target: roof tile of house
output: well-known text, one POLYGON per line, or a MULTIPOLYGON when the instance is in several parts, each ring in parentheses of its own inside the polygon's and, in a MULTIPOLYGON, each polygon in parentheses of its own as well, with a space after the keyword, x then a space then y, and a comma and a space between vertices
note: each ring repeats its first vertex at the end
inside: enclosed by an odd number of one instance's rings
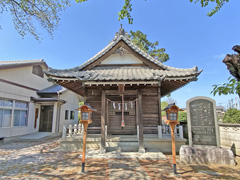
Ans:
POLYGON ((167 78, 180 78, 194 76, 194 77, 199 74, 199 72, 193 71, 167 71, 163 70, 151 69, 139 67, 127 67, 123 68, 119 68, 113 69, 115 68, 105 69, 98 69, 82 71, 73 72, 69 71, 51 71, 51 75, 54 76, 67 77, 65 78, 75 77, 80 80, 82 81, 86 80, 91 81, 111 81, 138 80, 161 80, 166 77, 167 78))
POLYGON ((41 59, 42 60, 21 60, 7 61, 0 61, 0 66, 9 65, 16 65, 21 64, 36 63, 41 63, 45 61, 41 59))
POLYGON ((133 43, 132 42, 127 33, 122 34, 118 33, 116 33, 115 38, 103 49, 94 56, 81 65, 74 68, 61 70, 51 69, 50 67, 49 72, 49 73, 58 71, 62 72, 62 71, 66 72, 73 71, 80 71, 84 69, 85 67, 94 62, 105 54, 109 51, 118 43, 122 40, 123 41, 127 44, 137 53, 144 57, 148 60, 160 67, 164 70, 174 71, 193 72, 198 72, 198 68, 196 66, 192 68, 186 69, 181 68, 177 68, 165 65, 154 58, 145 52, 143 51, 137 46, 133 43))
POLYGON ((51 86, 47 88, 41 90, 36 93, 41 94, 46 94, 51 93, 49 94, 55 93, 59 93, 67 89, 65 89, 65 88, 59 85, 54 85, 52 86, 51 86))

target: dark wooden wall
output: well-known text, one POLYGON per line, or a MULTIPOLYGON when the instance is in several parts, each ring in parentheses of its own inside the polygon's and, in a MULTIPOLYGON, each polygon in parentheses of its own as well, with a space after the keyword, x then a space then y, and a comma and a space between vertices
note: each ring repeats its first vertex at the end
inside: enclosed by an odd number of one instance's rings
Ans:
MULTIPOLYGON (((143 115, 143 127, 157 127, 159 124, 158 103, 159 103, 157 91, 157 88, 144 88, 143 91, 142 103, 143 115)), ((144 129, 144 134, 158 134, 157 129, 146 129, 148 128, 144 129)))
POLYGON ((89 125, 88 133, 91 134, 100 134, 101 132, 101 130, 99 129, 91 129, 91 127, 101 127, 101 100, 102 90, 100 89, 87 89, 86 92, 87 94, 86 103, 89 103, 93 108, 97 110, 98 111, 94 111, 92 115, 92 123, 90 124, 89 125))
MULTIPOLYGON (((159 103, 157 87, 144 87, 146 88, 142 88, 143 95, 142 96, 142 106, 143 112, 142 110, 143 118, 143 127, 151 127, 149 128, 145 128, 144 130, 144 134, 157 134, 157 128, 153 129, 150 128, 153 127, 157 127, 159 124, 159 103)), ((95 133, 101 134, 101 130, 99 129, 91 129, 91 127, 101 127, 101 99, 102 89, 98 87, 92 87, 87 89, 86 90, 86 103, 89 103, 92 107, 96 109, 98 111, 93 112, 93 116, 92 118, 93 122, 89 125, 88 134, 95 133)), ((125 130, 126 130, 125 134, 132 134, 130 133, 136 134, 136 128, 133 127, 137 125, 137 122, 135 121, 136 117, 137 116, 125 116, 125 130), (127 128, 128 125, 132 127, 127 128), (127 123, 129 122, 130 124, 127 123)), ((115 128, 111 128, 116 130, 116 133, 112 132, 109 133, 114 134, 119 134, 119 132, 124 132, 120 125, 121 120, 121 116, 117 116, 115 117, 109 116, 109 120, 110 119, 114 120, 108 125, 113 126, 115 126, 115 128)), ((107 113, 106 115, 106 126, 107 124, 107 113)), ((107 107, 106 110, 107 112, 107 107)))

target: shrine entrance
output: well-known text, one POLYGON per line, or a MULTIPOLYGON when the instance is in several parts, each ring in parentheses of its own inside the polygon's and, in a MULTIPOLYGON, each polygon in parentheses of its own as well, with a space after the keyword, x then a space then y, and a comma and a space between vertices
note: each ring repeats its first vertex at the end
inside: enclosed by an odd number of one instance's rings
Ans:
POLYGON ((119 96, 115 95, 111 95, 107 96, 107 130, 109 135, 136 135, 137 133, 137 115, 136 106, 137 96, 129 95, 128 96, 122 95, 119 96))

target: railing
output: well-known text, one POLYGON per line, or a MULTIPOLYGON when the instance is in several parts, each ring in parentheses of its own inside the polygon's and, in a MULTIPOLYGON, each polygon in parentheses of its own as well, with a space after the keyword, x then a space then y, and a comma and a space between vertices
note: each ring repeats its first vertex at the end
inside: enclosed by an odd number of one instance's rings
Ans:
MULTIPOLYGON (((171 131, 170 126, 166 125, 162 125, 164 126, 158 126, 158 134, 159 138, 170 138, 171 136, 171 131)), ((177 125, 175 128, 174 133, 176 138, 183 138, 183 126, 181 126, 177 125)))
MULTIPOLYGON (((63 126, 62 139, 66 139, 68 137, 75 137, 82 136, 84 131, 83 125, 81 124, 73 124, 75 125, 63 126)), ((88 127, 88 130, 101 130, 101 127, 88 127)), ((107 126, 105 126, 105 135, 107 138, 107 126)))
POLYGON ((68 126, 63 126, 63 130, 62 137, 64 139, 66 139, 66 137, 80 136, 83 135, 83 125, 81 124, 73 124, 75 125, 70 125, 67 127, 68 126))
MULTIPOLYGON (((143 127, 143 130, 156 130, 157 128, 158 133, 158 137, 159 139, 166 138, 171 138, 171 131, 170 126, 166 125, 162 125, 164 126, 150 127, 143 127)), ((183 126, 176 125, 178 126, 175 127, 175 129, 174 133, 176 138, 183 138, 183 126)), ((139 138, 139 126, 137 126, 137 135, 139 138)))
MULTIPOLYGON (((75 137, 83 135, 83 125, 81 124, 73 124, 75 125, 70 125, 67 127, 68 126, 63 126, 63 130, 62 137, 64 139, 66 139, 66 137, 75 137)), ((169 126, 167 125, 161 125, 163 126, 151 127, 143 127, 143 130, 158 130, 158 137, 159 139, 166 138, 171 138, 171 130, 169 126)), ((175 136, 177 138, 183 138, 183 126, 181 126, 177 125, 175 128, 175 132, 174 130, 175 136)), ((101 131, 101 127, 88 127, 89 131, 91 129, 97 130, 95 129, 100 129, 101 131)), ((107 138, 107 126, 105 126, 105 135, 107 138)), ((137 126, 137 135, 139 138, 139 126, 137 126)))

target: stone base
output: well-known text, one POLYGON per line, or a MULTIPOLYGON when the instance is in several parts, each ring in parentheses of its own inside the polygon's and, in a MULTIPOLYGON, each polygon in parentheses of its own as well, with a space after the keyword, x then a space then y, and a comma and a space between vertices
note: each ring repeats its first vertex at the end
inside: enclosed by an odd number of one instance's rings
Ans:
POLYGON ((181 163, 192 164, 192 163, 197 164, 208 164, 227 165, 236 165, 235 158, 233 152, 230 150, 225 148, 209 147, 193 147, 185 145, 183 146, 181 146, 179 154, 180 156, 180 161, 181 163))
POLYGON ((145 153, 145 149, 143 148, 139 148, 138 152, 141 153, 145 153))

